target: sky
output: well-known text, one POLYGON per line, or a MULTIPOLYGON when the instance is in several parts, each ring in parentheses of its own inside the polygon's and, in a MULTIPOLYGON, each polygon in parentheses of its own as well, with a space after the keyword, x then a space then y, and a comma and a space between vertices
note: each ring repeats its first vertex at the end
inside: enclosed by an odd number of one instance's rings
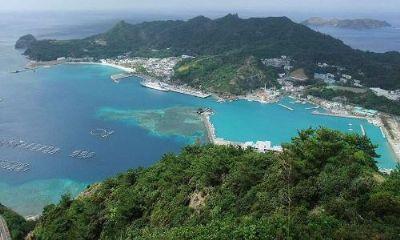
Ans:
POLYGON ((57 11, 66 10, 70 11, 83 10, 107 10, 111 11, 115 10, 136 11, 169 12, 206 12, 208 11, 243 12, 311 12, 315 13, 322 12, 346 12, 355 13, 400 12, 400 7, 399 0, 0 0, 0 10, 7 11, 57 11))

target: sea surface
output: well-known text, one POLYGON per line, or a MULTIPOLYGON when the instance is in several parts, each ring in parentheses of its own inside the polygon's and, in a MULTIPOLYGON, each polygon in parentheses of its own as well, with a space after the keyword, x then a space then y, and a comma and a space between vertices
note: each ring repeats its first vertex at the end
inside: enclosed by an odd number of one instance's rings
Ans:
POLYGON ((142 87, 138 78, 129 78, 115 85, 110 79, 110 75, 121 72, 120 70, 100 65, 61 65, 15 74, 11 72, 24 66, 27 61, 20 52, 13 49, 14 42, 21 35, 30 32, 50 38, 67 38, 82 37, 102 30, 109 22, 99 25, 94 24, 100 17, 93 16, 89 20, 76 17, 73 22, 64 25, 69 16, 28 16, 22 20, 11 15, 3 16, 0 24, 0 99, 0 139, 15 139, 59 147, 61 151, 53 155, 18 148, 0 147, 0 160, 17 161, 30 164, 30 170, 26 172, 13 172, 0 169, 0 202, 14 209, 25 216, 39 214, 45 205, 57 202, 63 193, 69 193, 75 196, 90 184, 125 171, 130 168, 150 166, 168 152, 178 153, 183 146, 205 139, 204 127, 193 113, 198 107, 211 107, 215 112, 211 119, 216 129, 217 136, 234 141, 245 141, 268 140, 277 145, 288 142, 300 129, 323 126, 347 132, 361 133, 360 125, 364 126, 367 134, 375 144, 379 145, 378 152, 382 157, 376 160, 381 168, 391 168, 395 166, 394 156, 379 129, 364 120, 312 115, 308 104, 299 104, 288 98, 282 99, 281 103, 296 109, 292 112, 276 104, 262 104, 254 102, 240 101, 219 103, 212 99, 201 99, 181 94, 160 92, 142 87), (69 156, 73 151, 80 149, 96 152, 95 159, 77 159, 69 156), (108 138, 101 138, 92 135, 89 131, 102 128, 114 131, 108 138))

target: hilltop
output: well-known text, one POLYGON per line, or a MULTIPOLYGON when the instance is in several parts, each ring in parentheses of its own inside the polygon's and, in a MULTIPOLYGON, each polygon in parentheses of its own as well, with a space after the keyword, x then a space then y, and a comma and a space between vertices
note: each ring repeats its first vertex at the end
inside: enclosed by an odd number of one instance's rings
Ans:
POLYGON ((47 206, 31 235, 38 239, 66 240, 71 239, 251 239, 398 239, 400 232, 400 173, 398 169, 389 175, 380 174, 374 160, 375 148, 367 138, 357 135, 349 135, 325 129, 303 131, 288 144, 284 146, 284 152, 262 154, 249 149, 245 150, 230 146, 196 145, 185 147, 179 155, 167 154, 158 163, 146 169, 136 169, 91 186, 75 200, 65 195, 59 204, 47 206))
POLYGON ((378 28, 389 27, 391 26, 388 22, 374 19, 367 19, 369 18, 361 19, 335 19, 337 18, 331 19, 326 19, 318 17, 312 17, 302 22, 302 24, 307 25, 305 26, 320 27, 325 27, 325 26, 341 28, 354 29, 360 30, 369 29, 374 29, 378 28))
POLYGON ((237 15, 230 14, 222 18, 212 19, 200 16, 186 21, 157 21, 132 24, 122 21, 118 23, 107 32, 82 39, 68 40, 42 40, 33 42, 25 52, 30 59, 44 61, 53 60, 59 57, 70 57, 74 58, 91 57, 98 59, 122 56, 161 57, 188 55, 196 57, 186 60, 183 65, 178 65, 175 70, 179 70, 175 81, 183 82, 198 88, 203 87, 203 82, 207 80, 206 85, 218 91, 239 94, 250 91, 265 85, 275 85, 277 69, 261 65, 261 59, 279 57, 283 55, 291 57, 295 69, 302 68, 309 78, 313 77, 314 71, 318 62, 345 67, 346 73, 360 80, 364 86, 392 89, 400 88, 400 52, 379 53, 365 52, 353 49, 342 42, 332 37, 315 31, 301 24, 297 24, 286 17, 275 17, 242 19, 237 15), (255 76, 248 69, 255 70, 255 76))

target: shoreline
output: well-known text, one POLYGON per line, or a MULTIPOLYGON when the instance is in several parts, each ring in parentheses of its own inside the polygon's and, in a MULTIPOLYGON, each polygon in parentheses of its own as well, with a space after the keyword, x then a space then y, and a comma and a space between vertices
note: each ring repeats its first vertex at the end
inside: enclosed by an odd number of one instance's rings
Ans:
POLYGON ((394 156, 395 163, 400 163, 400 127, 397 129, 392 129, 391 126, 386 126, 384 123, 384 118, 389 118, 393 122, 398 125, 398 121, 396 120, 394 116, 388 116, 383 113, 379 112, 373 117, 355 115, 353 114, 335 113, 326 108, 322 105, 315 101, 311 101, 309 100, 311 104, 318 106, 323 109, 327 110, 327 113, 317 112, 319 111, 313 111, 312 114, 317 115, 336 117, 347 118, 362 119, 367 121, 375 126, 379 128, 382 133, 384 139, 387 141, 394 156), (389 133, 396 133, 399 135, 393 136, 389 133))
MULTIPOLYGON (((382 122, 382 113, 379 112, 375 117, 362 116, 354 115, 355 114, 336 113, 331 111, 318 102, 309 99, 304 101, 306 101, 312 104, 328 111, 327 113, 323 113, 315 111, 311 114, 336 117, 362 119, 366 120, 370 123, 382 129, 386 140, 389 144, 395 158, 395 162, 400 163, 400 134, 395 139, 389 134, 394 129, 388 129, 382 122)), ((82 61, 72 62, 62 61, 40 62, 32 62, 32 60, 26 68, 31 70, 43 67, 48 67, 63 64, 87 64, 100 65, 115 68, 137 77, 145 81, 153 81, 159 83, 165 83, 162 81, 151 77, 136 73, 132 68, 122 66, 117 64, 109 63, 104 61, 98 62, 82 61)), ((272 104, 278 102, 282 96, 277 96, 273 99, 269 101, 266 101, 254 95, 250 94, 245 96, 223 97, 213 93, 211 94, 207 94, 207 97, 212 96, 215 100, 219 102, 243 100, 253 102, 257 102, 261 104, 272 104)), ((187 89, 183 86, 182 87, 170 85, 167 89, 170 91, 193 96, 202 98, 206 98, 204 93, 200 92, 197 92, 197 90, 187 89)), ((215 129, 210 120, 208 115, 206 121, 211 125, 206 124, 207 130, 211 136, 209 139, 213 144, 225 144, 230 142, 224 139, 216 138, 215 129)), ((296 97, 290 96, 288 98, 297 99, 296 97)), ((396 121, 392 116, 392 121, 396 121)))

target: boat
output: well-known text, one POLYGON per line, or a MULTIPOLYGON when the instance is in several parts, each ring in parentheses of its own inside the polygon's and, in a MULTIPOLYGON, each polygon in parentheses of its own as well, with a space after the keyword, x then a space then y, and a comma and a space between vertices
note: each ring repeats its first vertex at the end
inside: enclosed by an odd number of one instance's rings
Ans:
POLYGON ((140 82, 141 85, 145 87, 150 88, 155 90, 164 91, 166 92, 169 91, 169 90, 162 86, 162 84, 158 82, 150 81, 144 81, 140 82))

